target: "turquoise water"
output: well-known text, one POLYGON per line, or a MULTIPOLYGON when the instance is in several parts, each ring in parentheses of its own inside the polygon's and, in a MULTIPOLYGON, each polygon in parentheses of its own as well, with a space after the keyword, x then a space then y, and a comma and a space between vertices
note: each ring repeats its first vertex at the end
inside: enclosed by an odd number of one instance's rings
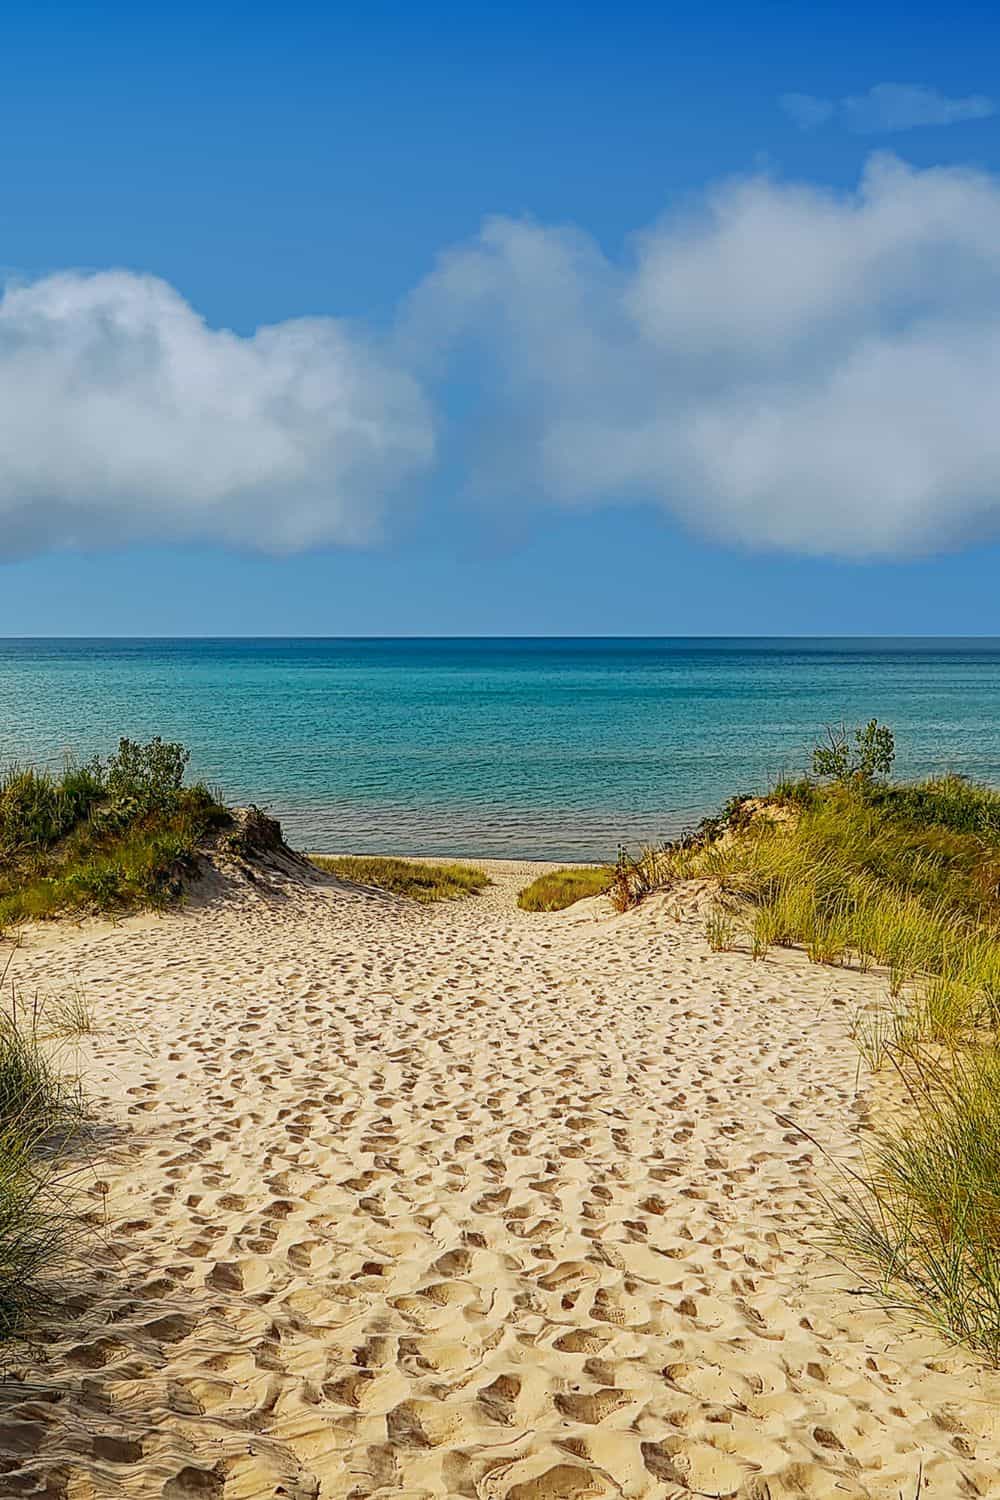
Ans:
POLYGON ((28 640, 0 641, 0 760, 58 760, 65 750, 83 757, 113 749, 119 735, 181 739, 192 749, 192 770, 218 785, 232 802, 256 801, 280 817, 293 843, 312 849, 594 859, 612 856, 619 840, 633 846, 674 834, 738 790, 762 790, 777 773, 804 769, 812 744, 828 721, 857 722, 876 714, 894 727, 903 775, 953 769, 1000 783, 1000 641, 660 640, 28 640))

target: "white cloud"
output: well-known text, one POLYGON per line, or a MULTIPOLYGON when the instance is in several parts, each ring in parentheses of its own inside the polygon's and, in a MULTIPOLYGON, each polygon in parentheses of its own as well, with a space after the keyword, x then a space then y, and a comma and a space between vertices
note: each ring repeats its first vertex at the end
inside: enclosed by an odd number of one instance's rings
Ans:
POLYGON ((1000 182, 986 175, 950 169, 913 171, 891 156, 871 160, 857 192, 846 196, 760 177, 722 185, 688 214, 667 220, 638 238, 628 262, 616 266, 579 233, 508 220, 490 220, 477 242, 447 255, 411 302, 409 331, 415 347, 457 343, 474 348, 488 438, 480 453, 481 479, 513 493, 526 486, 566 506, 650 498, 706 534, 755 546, 856 557, 915 554, 1000 532, 1000 182))
POLYGON ((995 103, 983 94, 950 99, 934 89, 918 85, 883 83, 870 88, 864 95, 847 97, 841 101, 841 110, 849 128, 859 133, 894 132, 929 126, 942 126, 990 117, 995 113, 995 103))
POLYGON ((0 558, 51 548, 149 540, 206 540, 278 550, 370 540, 433 452, 429 389, 451 417, 451 475, 469 475, 468 491, 509 512, 540 503, 570 507, 652 502, 704 535, 754 547, 859 558, 915 555, 1000 535, 1000 179, 979 171, 910 168, 891 155, 875 155, 850 194, 762 176, 725 182, 633 239, 624 258, 612 258, 580 230, 493 217, 473 242, 450 249, 411 295, 386 349, 330 318, 283 323, 245 338, 210 328, 163 282, 122 272, 60 275, 9 289, 0 304, 0 558))
POLYGON ((847 129, 860 134, 890 133, 931 126, 943 126, 990 117, 996 113, 996 102, 983 94, 950 98, 935 89, 921 85, 885 82, 875 85, 864 93, 833 100, 804 93, 785 93, 779 97, 779 105, 800 129, 812 130, 836 117, 847 129))
POLYGON ((281 550, 322 543, 363 541, 378 533, 383 496, 393 484, 429 461, 434 446, 429 411, 417 384, 341 324, 328 318, 302 319, 260 329, 250 338, 209 327, 174 290, 158 279, 117 271, 91 275, 67 273, 7 289, 0 303, 0 557, 64 546, 90 546, 122 541, 202 539, 281 550))

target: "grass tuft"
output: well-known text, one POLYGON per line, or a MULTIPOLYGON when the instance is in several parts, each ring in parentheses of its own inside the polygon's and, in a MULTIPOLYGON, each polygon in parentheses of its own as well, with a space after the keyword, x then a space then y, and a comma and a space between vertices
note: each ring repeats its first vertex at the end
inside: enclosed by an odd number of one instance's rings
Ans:
POLYGON ((734 947, 737 934, 737 926, 731 914, 721 907, 716 907, 706 918, 706 936, 712 952, 728 952, 734 947))
POLYGON ((993 1046, 942 1060, 928 1051, 907 1050, 900 1069, 908 1097, 902 1120, 880 1134, 838 1215, 838 1235, 866 1276, 866 1290, 889 1305, 904 1307, 912 1317, 969 1346, 994 1365, 1000 1365, 1000 1053, 993 1046))
POLYGON ((534 912, 550 912, 564 909, 582 899, 606 893, 611 888, 615 872, 611 866, 594 867, 574 867, 557 870, 540 876, 521 890, 518 896, 518 906, 524 910, 534 912))
POLYGON ((10 1008, 0 1012, 0 1341, 25 1334, 49 1304, 49 1277, 64 1261, 71 1243, 75 1221, 65 1208, 56 1162, 58 1148, 82 1121, 84 1104, 78 1083, 64 1077, 46 1049, 42 1006, 21 1007, 12 993, 10 1008))
POLYGON ((454 864, 431 864, 394 858, 369 856, 347 856, 335 857, 311 855, 311 862, 319 869, 359 884, 374 886, 425 904, 454 899, 478 893, 491 882, 486 872, 476 867, 454 864))

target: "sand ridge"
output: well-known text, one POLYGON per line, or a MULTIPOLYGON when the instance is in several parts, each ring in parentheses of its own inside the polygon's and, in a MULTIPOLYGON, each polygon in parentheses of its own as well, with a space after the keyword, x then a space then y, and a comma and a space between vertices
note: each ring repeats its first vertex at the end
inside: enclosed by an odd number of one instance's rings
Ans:
POLYGON ((258 1497, 479 1497, 483 1500, 585 1500, 589 1497, 867 1497, 960 1496, 1000 1496, 1000 1378, 863 1304, 818 1244, 829 1165, 788 1121, 799 1120, 834 1152, 852 1153, 861 1116, 849 1018, 875 981, 786 954, 763 963, 709 951, 699 920, 655 906, 617 918, 593 903, 579 913, 523 914, 513 904, 526 867, 495 864, 496 884, 485 896, 430 908, 336 883, 233 887, 181 914, 33 940, 14 959, 19 985, 83 992, 101 1028, 80 1045, 95 1116, 93 1215, 105 1223, 70 1306, 0 1387, 0 1493, 84 1500, 97 1496, 254 1500, 258 1497))

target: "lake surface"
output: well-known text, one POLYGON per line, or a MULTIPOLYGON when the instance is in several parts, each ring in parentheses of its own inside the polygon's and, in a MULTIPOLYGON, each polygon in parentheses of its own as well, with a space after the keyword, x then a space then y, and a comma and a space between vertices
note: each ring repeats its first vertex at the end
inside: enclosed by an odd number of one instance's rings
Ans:
POLYGON ((231 803, 254 801, 280 818, 292 843, 315 850, 589 859, 613 858, 619 840, 632 847, 676 834, 737 791, 763 790, 781 771, 801 772, 826 723, 879 717, 893 727, 903 776, 951 769, 1000 784, 1000 640, 643 639, 539 640, 0 640, 0 760, 58 762, 66 752, 81 758, 113 750, 119 737, 180 739, 192 749, 192 772, 219 786, 231 803))

